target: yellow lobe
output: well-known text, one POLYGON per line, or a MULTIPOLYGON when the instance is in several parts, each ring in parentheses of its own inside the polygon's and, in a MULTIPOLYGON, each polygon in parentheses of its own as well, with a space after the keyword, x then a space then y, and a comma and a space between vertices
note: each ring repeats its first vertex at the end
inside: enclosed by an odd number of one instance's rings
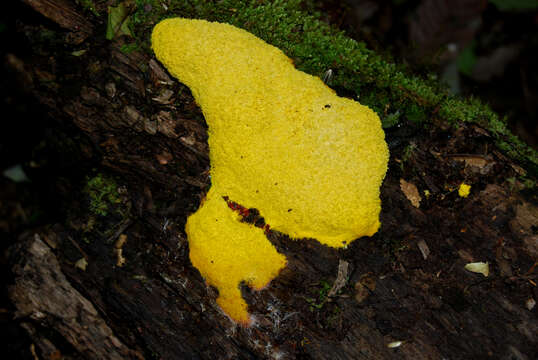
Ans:
POLYGON ((239 285, 242 281, 259 290, 267 285, 285 265, 285 259, 266 238, 261 229, 239 222, 235 213, 227 207, 224 196, 247 208, 256 208, 272 228, 295 238, 314 238, 323 244, 334 247, 343 247, 360 236, 372 236, 378 229, 380 208, 379 189, 387 168, 388 150, 378 116, 370 109, 350 99, 339 97, 318 78, 296 70, 291 60, 278 49, 249 33, 230 25, 197 20, 175 18, 162 21, 153 30, 152 45, 157 57, 175 77, 188 86, 201 107, 208 125, 212 186, 205 202, 187 221, 186 231, 189 239, 191 261, 209 283, 219 289, 218 305, 234 320, 249 324, 247 306, 240 294, 239 285))
POLYGON ((224 312, 234 320, 246 325, 250 323, 246 302, 242 298, 239 285, 243 281, 255 289, 262 289, 273 279, 286 264, 286 258, 277 252, 273 245, 266 238, 263 230, 239 221, 239 215, 228 208, 227 202, 221 196, 215 192, 215 185, 210 190, 198 211, 189 217, 186 227, 186 231, 188 235, 191 262, 200 272, 210 285, 216 286, 220 293, 217 302, 224 312))

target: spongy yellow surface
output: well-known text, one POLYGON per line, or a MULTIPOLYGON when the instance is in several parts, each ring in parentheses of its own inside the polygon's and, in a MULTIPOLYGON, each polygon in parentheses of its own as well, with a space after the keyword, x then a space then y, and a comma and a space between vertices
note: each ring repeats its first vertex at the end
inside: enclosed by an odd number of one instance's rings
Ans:
POLYGON ((267 239, 263 230, 242 222, 238 220, 239 215, 228 208, 227 204, 217 192, 213 186, 208 193, 203 204, 197 212, 189 217, 186 227, 189 241, 191 262, 201 273, 210 284, 217 287, 219 291, 218 304, 231 318, 244 324, 249 324, 249 320, 246 303, 243 299, 238 285, 243 281, 255 289, 262 289, 271 281, 286 264, 286 258, 277 252, 273 245, 267 239))
POLYGON ((460 184, 460 185, 458 189, 458 193, 460 197, 466 198, 470 194, 471 186, 467 184, 464 183, 460 184))
POLYGON ((247 208, 256 208, 272 228, 295 238, 311 237, 328 246, 341 247, 362 236, 370 236, 378 230, 380 206, 379 189, 387 168, 388 152, 379 118, 372 110, 350 99, 339 97, 318 78, 296 70, 291 61, 278 49, 249 33, 230 25, 197 20, 175 18, 162 21, 153 30, 152 45, 157 57, 175 77, 188 86, 201 107, 208 125, 212 187, 200 209, 188 219, 186 230, 189 240, 191 261, 209 283, 219 289, 218 303, 228 315, 237 321, 248 323, 248 312, 238 287, 241 280, 256 288, 263 288, 285 265, 285 260, 265 237, 262 230, 238 221, 235 214, 227 206, 223 196, 247 208))

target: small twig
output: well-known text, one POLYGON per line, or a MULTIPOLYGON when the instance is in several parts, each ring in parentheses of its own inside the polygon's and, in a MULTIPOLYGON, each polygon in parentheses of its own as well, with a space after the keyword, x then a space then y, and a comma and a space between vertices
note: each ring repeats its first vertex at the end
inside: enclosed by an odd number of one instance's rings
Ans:
POLYGON ((349 269, 349 263, 345 261, 340 259, 339 261, 337 278, 328 293, 328 297, 331 297, 337 294, 339 290, 341 290, 346 284, 348 279, 349 269))

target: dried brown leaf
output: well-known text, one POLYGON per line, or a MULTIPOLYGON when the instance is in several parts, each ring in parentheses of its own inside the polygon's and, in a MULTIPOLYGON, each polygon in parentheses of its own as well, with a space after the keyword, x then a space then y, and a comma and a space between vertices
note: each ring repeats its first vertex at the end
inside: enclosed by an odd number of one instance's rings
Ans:
POLYGON ((420 195, 416 186, 412 183, 408 182, 403 179, 400 179, 400 187, 402 191, 406 197, 411 203, 414 206, 418 208, 420 206, 420 202, 422 199, 420 195))

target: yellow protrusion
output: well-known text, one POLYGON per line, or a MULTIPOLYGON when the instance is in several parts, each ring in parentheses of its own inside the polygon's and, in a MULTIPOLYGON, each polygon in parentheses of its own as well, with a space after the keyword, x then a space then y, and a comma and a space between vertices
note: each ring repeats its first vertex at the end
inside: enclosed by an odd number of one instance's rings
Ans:
POLYGON ((470 194, 471 186, 467 184, 463 183, 459 185, 458 191, 458 195, 461 197, 466 198, 470 194))
POLYGON ((286 258, 277 252, 273 245, 266 238, 263 230, 239 221, 239 215, 231 210, 222 196, 216 193, 214 185, 208 193, 205 200, 196 213, 189 217, 186 227, 189 243, 191 261, 208 283, 218 288, 219 292, 218 304, 231 318, 244 324, 250 324, 247 306, 241 295, 239 284, 243 281, 255 289, 262 289, 273 279, 286 264, 286 258))
POLYGON ((388 152, 379 118, 372 110, 350 99, 339 97, 318 78, 296 70, 290 59, 278 49, 249 33, 230 25, 197 20, 175 18, 162 21, 153 30, 152 45, 157 57, 175 77, 188 86, 201 107, 208 125, 212 186, 201 208, 188 219, 186 229, 189 240, 191 261, 209 283, 219 289, 218 305, 234 320, 248 324, 247 306, 240 294, 239 285, 242 281, 259 290, 267 285, 285 265, 286 260, 265 237, 262 229, 238 221, 235 213, 227 207, 224 196, 247 208, 256 208, 272 228, 295 238, 314 238, 327 246, 342 247, 359 237, 373 235, 378 229, 380 208, 379 189, 387 168, 388 152))

